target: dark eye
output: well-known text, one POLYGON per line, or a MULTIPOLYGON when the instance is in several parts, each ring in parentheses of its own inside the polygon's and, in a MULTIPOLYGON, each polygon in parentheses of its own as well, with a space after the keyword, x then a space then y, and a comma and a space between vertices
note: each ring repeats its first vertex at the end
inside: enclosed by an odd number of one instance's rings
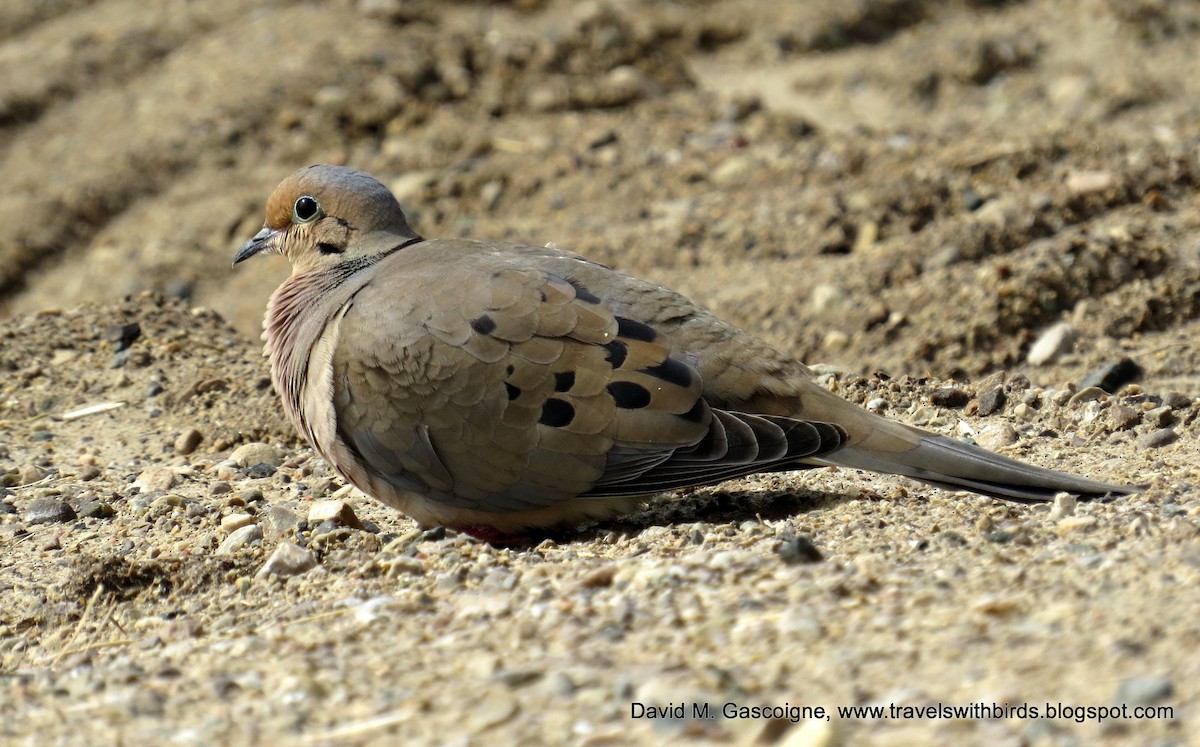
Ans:
POLYGON ((293 208, 293 221, 300 223, 305 223, 310 222, 320 217, 322 213, 320 205, 314 197, 307 195, 301 195, 295 202, 293 208))

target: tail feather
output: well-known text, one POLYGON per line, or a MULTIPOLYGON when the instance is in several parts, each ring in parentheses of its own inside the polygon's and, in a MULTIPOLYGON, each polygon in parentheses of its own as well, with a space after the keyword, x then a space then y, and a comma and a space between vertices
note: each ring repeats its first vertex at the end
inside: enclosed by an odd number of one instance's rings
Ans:
POLYGON ((1052 500, 1056 493, 1067 492, 1086 498, 1096 498, 1111 494, 1128 494, 1140 490, 1135 486, 1106 483, 1054 470, 1041 468, 1006 457, 965 442, 895 423, 888 424, 907 430, 910 439, 916 438, 916 445, 903 450, 865 448, 866 443, 848 447, 820 459, 820 463, 900 475, 948 489, 963 489, 990 496, 1019 501, 1039 502, 1052 500))

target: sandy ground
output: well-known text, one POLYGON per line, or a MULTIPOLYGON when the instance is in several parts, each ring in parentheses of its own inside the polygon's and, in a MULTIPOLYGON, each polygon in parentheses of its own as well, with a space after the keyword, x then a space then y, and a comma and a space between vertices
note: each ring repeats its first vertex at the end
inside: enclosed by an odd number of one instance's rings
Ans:
POLYGON ((0 741, 15 744, 616 744, 949 745, 1200 744, 1200 448, 1200 55, 1200 5, 1152 0, 858 0, 854 2, 329 2, 63 0, 0 4, 0 371, 0 741), (834 391, 900 419, 969 438, 1039 464, 1149 486, 1137 496, 1093 504, 1016 505, 845 470, 785 474, 666 496, 631 517, 505 549, 426 529, 346 488, 283 422, 256 336, 267 295, 287 273, 282 259, 229 268, 234 248, 257 230, 268 191, 294 168, 315 161, 349 162, 390 184, 423 234, 556 243, 676 288, 813 365, 834 391), (829 720, 804 710, 720 715, 723 705, 825 707, 829 720), (683 706, 684 717, 634 718, 639 707, 683 706), (1046 705, 1119 709, 1113 718, 1096 711, 1047 717, 1046 705), (841 713, 838 706, 883 706, 883 713, 841 713), (958 714, 888 708, 977 707, 958 714), (1040 709, 979 712, 978 704, 1040 709))

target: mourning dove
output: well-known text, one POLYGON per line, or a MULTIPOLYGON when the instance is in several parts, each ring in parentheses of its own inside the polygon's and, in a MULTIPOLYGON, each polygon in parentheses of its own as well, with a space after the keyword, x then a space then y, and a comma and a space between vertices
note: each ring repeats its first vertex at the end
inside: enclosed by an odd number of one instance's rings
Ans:
POLYGON ((556 248, 456 239, 425 240, 410 227, 395 197, 363 171, 315 164, 284 179, 267 201, 265 226, 235 255, 234 264, 266 251, 288 257, 293 273, 270 297, 263 334, 273 380, 289 418, 319 453, 356 487, 424 524, 449 526, 489 540, 629 513, 651 494, 754 474, 835 465, 907 476, 937 486, 1021 501, 1046 501, 1061 491, 1092 497, 1137 490, 1024 464, 966 443, 886 419, 841 399, 814 383, 807 367, 666 288, 556 248))

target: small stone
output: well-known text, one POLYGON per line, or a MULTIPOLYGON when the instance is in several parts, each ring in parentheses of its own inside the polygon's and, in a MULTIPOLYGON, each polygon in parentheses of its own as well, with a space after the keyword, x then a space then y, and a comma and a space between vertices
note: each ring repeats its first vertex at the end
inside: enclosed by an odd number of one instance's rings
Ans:
POLYGON ((1170 425, 1176 420, 1171 407, 1164 405, 1147 411, 1143 414, 1146 421, 1158 427, 1165 427, 1170 425))
POLYGON ((1023 402, 1016 404, 1013 410, 1013 414, 1018 418, 1027 422, 1036 419, 1037 411, 1029 405, 1023 402))
POLYGON ((964 407, 970 399, 969 395, 963 390, 956 387, 943 387, 937 389, 932 393, 930 398, 932 403, 938 407, 959 408, 964 407))
POLYGON ((139 474, 134 482, 133 486, 140 488, 143 493, 167 491, 175 485, 177 477, 171 469, 164 467, 150 467, 139 474))
POLYGON ((845 307, 847 296, 844 290, 837 286, 830 284, 822 283, 813 287, 810 293, 810 305, 815 313, 822 314, 839 311, 845 307))
POLYGON ((103 519, 112 518, 116 513, 114 508, 109 504, 103 501, 97 500, 93 500, 85 503, 81 506, 79 513, 80 517, 103 519))
POLYGON ((231 533, 236 530, 251 524, 255 522, 255 517, 246 513, 232 513, 225 516, 221 519, 221 529, 227 533, 231 533))
POLYGON ((727 185, 743 178, 751 170, 753 163, 750 158, 743 156, 734 156, 724 160, 712 170, 710 177, 713 183, 717 185, 727 185))
POLYGON ((1017 442, 1018 435, 1015 429, 1007 423, 1002 422, 989 425, 981 430, 975 439, 977 444, 992 451, 998 450, 1002 447, 1011 445, 1017 442))
POLYGON ((17 507, 11 502, 6 500, 4 501, 0 501, 0 515, 13 515, 17 513, 17 507))
POLYGON ((1103 170, 1073 170, 1066 176, 1066 188, 1074 195, 1083 195, 1103 192, 1112 188, 1115 183, 1115 178, 1111 172, 1103 170))
MULTIPOLYGON (((800 726, 791 728, 780 740, 776 742, 777 747, 842 747, 845 743, 840 726, 841 722, 824 718, 813 718, 807 720, 800 726)), ((773 723, 768 721, 763 724, 764 730, 773 723)), ((766 743, 771 740, 765 740, 761 743, 766 743)))
POLYGON ((47 472, 36 465, 27 465, 20 470, 17 484, 22 485, 29 485, 37 482, 41 480, 46 476, 47 472))
POLYGON ((1171 697, 1174 693, 1173 681, 1165 675, 1148 675, 1129 678, 1120 683, 1114 700, 1118 704, 1127 704, 1131 706, 1148 706, 1171 697))
POLYGON ((1099 523, 1096 518, 1088 516, 1071 516, 1062 518, 1057 524, 1056 531, 1060 536, 1065 536, 1069 534, 1082 533, 1089 531, 1099 523))
POLYGON ((815 563, 823 561, 824 556, 807 535, 798 535, 783 539, 777 547, 775 551, 785 563, 789 565, 815 563))
POLYGON ((1027 361, 1032 365, 1039 366, 1051 362, 1063 354, 1070 352, 1079 336, 1078 331, 1068 322, 1063 321, 1055 324, 1044 331, 1031 347, 1027 355, 1027 361))
POLYGON ((1170 392, 1164 397, 1163 404, 1175 410, 1180 410, 1189 408, 1193 402, 1192 398, 1185 394, 1178 392, 1170 392))
POLYGON ((1142 368, 1130 358, 1124 358, 1118 361, 1108 364, 1088 374, 1079 384, 1080 390, 1095 386, 1110 394, 1114 393, 1126 384, 1135 380, 1141 376, 1143 372, 1142 368))
POLYGON ((117 344, 117 350, 123 350, 129 347, 133 342, 137 340, 141 333, 140 323, 135 322, 130 323, 109 325, 105 331, 105 339, 117 344))
POLYGON ((301 516, 292 510, 282 506, 271 506, 262 516, 267 529, 275 536, 287 536, 293 533, 302 520, 301 516))
POLYGON ((152 511, 156 513, 168 513, 175 509, 184 508, 186 501, 182 496, 168 493, 157 497, 152 500, 148 507, 152 511))
POLYGON ((1139 437, 1136 442, 1139 447, 1144 448, 1157 448, 1165 446, 1175 442, 1179 437, 1178 433, 1170 427, 1166 428, 1161 428, 1139 437))
POLYGON ((25 522, 30 525, 46 523, 66 522, 75 519, 77 515, 73 508, 65 501, 54 498, 36 498, 29 502, 23 516, 25 522))
POLYGON ((1055 495, 1049 515, 1050 520, 1058 522, 1066 518, 1074 515, 1077 505, 1077 496, 1064 492, 1055 495))
POLYGON ((249 478, 260 479, 269 478, 277 472, 277 468, 265 462, 258 462, 246 468, 246 473, 249 478))
POLYGON ((174 449, 177 454, 184 455, 191 454, 199 445, 203 439, 201 432, 193 427, 181 432, 174 442, 174 449))
POLYGON ((249 524, 233 531, 221 542, 216 551, 217 554, 234 554, 250 544, 261 540, 263 536, 261 528, 256 524, 249 524))
POLYGON ((217 481, 212 484, 209 489, 209 495, 214 497, 232 492, 232 487, 229 482, 223 481, 217 481))
POLYGON ((887 408, 887 402, 885 399, 876 397, 870 400, 865 405, 867 409, 873 412, 879 412, 887 408))
POLYGON ((1090 386, 1079 390, 1067 400, 1070 405, 1098 400, 1102 397, 1107 397, 1109 393, 1097 386, 1090 386))
POLYGON ((291 542, 281 542, 256 574, 259 578, 272 574, 281 577, 289 577, 301 575, 317 566, 317 561, 315 557, 310 551, 291 542))
POLYGON ((337 526, 343 526, 356 529, 362 529, 363 527, 350 505, 344 501, 336 499, 313 502, 308 513, 308 521, 311 526, 318 526, 326 521, 331 521, 337 526))
POLYGON ((979 404, 977 412, 978 416, 988 416, 998 411, 1004 406, 1006 399, 1006 395, 1002 387, 998 386, 985 392, 979 396, 979 404))
POLYGON ((252 442, 238 447, 230 456, 230 460, 239 467, 244 468, 259 464, 266 464, 276 468, 282 464, 284 457, 280 450, 269 444, 258 442, 252 442))
POLYGON ((469 716, 463 724, 468 731, 478 734, 487 732, 515 717, 520 711, 519 704, 514 696, 505 691, 492 690, 472 705, 469 716))
POLYGON ((1109 417, 1112 423, 1114 430, 1126 430, 1134 427, 1140 422, 1142 415, 1141 411, 1127 405, 1115 403, 1109 409, 1109 417))

